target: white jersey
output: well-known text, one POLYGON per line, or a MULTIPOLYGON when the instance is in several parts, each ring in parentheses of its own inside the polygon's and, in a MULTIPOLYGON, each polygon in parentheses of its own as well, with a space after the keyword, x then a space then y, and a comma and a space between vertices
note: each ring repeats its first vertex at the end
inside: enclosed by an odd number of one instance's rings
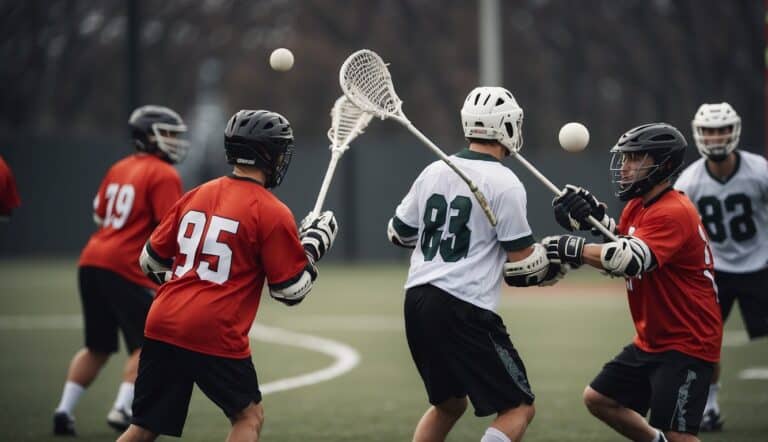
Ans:
POLYGON ((768 267, 768 161, 762 156, 744 151, 736 151, 737 158, 735 170, 731 177, 723 181, 713 176, 707 168, 705 158, 699 159, 685 169, 675 184, 675 188, 684 191, 698 208, 702 221, 708 232, 716 270, 732 273, 749 273, 768 267))
POLYGON ((406 231, 418 229, 419 240, 411 257, 411 263, 405 288, 426 284, 431 284, 462 300, 491 311, 495 310, 499 300, 503 265, 506 260, 506 250, 519 250, 534 243, 532 233, 526 218, 526 191, 516 175, 492 156, 465 149, 452 157, 452 161, 472 179, 487 199, 498 221, 497 227, 492 226, 466 184, 442 161, 435 162, 424 169, 396 210, 394 223, 406 231))

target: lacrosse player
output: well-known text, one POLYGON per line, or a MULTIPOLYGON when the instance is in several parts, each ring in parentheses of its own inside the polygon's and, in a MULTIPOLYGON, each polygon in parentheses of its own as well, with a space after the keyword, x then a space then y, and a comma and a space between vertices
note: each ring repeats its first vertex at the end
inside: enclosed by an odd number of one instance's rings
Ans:
POLYGON ((179 175, 172 165, 181 161, 187 152, 187 141, 177 138, 187 130, 179 114, 166 107, 149 105, 137 108, 128 119, 136 153, 119 161, 111 167, 102 181, 95 198, 93 218, 98 227, 81 253, 79 264, 79 282, 85 329, 85 347, 75 354, 70 364, 61 399, 54 415, 54 435, 75 435, 73 411, 83 392, 94 380, 111 355, 118 350, 118 329, 122 334, 129 356, 124 366, 123 377, 114 406, 107 416, 108 424, 121 432, 129 425, 136 372, 146 316, 158 285, 141 272, 137 264, 144 242, 168 210, 183 193, 179 175))
POLYGON ((20 206, 20 199, 17 191, 16 184, 13 174, 10 168, 1 155, 0 157, 0 221, 7 221, 9 220, 13 210, 20 206))
POLYGON ((470 147, 453 156, 452 161, 480 186, 498 220, 497 226, 493 227, 475 202, 466 184, 441 160, 424 169, 398 207, 388 225, 388 238, 396 245, 413 249, 405 296, 405 327, 411 354, 424 383, 431 406, 418 422, 413 441, 443 440, 466 409, 468 395, 478 416, 498 415, 482 437, 483 442, 519 441, 534 415, 534 398, 523 363, 511 341, 501 318, 494 312, 499 300, 502 275, 509 285, 520 287, 553 284, 565 274, 565 267, 550 263, 543 246, 535 242, 526 217, 526 194, 524 186, 513 172, 501 164, 501 159, 521 149, 523 111, 509 91, 500 87, 477 87, 467 97, 461 111, 462 125, 470 147))
POLYGON ((170 280, 161 286, 148 314, 134 402, 132 424, 118 441, 152 441, 160 434, 181 436, 194 383, 222 410, 233 425, 228 440, 257 441, 263 421, 263 410, 257 376, 251 360, 248 335, 258 308, 265 279, 272 297, 288 305, 298 304, 309 292, 318 273, 315 265, 332 246, 337 232, 337 223, 331 211, 307 218, 298 231, 290 210, 268 190, 281 184, 290 164, 293 152, 293 132, 288 120, 274 112, 241 110, 230 119, 225 130, 225 151, 228 162, 234 165, 233 174, 209 181, 184 195, 153 232, 141 255, 140 264, 145 273, 160 280, 170 280))
MULTIPOLYGON (((768 163, 763 156, 737 150, 741 128, 741 119, 728 103, 701 104, 692 122, 694 140, 702 157, 682 172, 674 187, 686 193, 697 206, 711 243, 714 256, 715 276, 723 321, 728 318, 736 299, 739 303, 742 317, 750 339, 768 335, 768 296, 765 288, 768 284, 768 163)), ((723 424, 717 399, 720 364, 717 363, 701 426, 701 431, 713 431, 721 429, 723 424)))
POLYGON ((624 436, 635 441, 696 441, 714 365, 719 360, 722 334, 722 324, 707 237, 695 207, 685 195, 672 189, 672 180, 681 169, 687 144, 682 134, 669 124, 657 123, 636 127, 623 134, 612 150, 611 170, 617 198, 627 203, 622 212, 618 227, 606 213, 606 206, 584 189, 568 185, 564 195, 553 200, 556 221, 568 230, 591 230, 586 217, 592 215, 607 228, 621 235, 618 240, 600 244, 586 244, 583 237, 568 235, 548 237, 543 242, 551 259, 577 266, 585 263, 626 280, 629 305, 636 331, 635 339, 608 363, 584 391, 584 401, 590 412, 624 436), (650 409, 649 423, 643 418, 650 409))

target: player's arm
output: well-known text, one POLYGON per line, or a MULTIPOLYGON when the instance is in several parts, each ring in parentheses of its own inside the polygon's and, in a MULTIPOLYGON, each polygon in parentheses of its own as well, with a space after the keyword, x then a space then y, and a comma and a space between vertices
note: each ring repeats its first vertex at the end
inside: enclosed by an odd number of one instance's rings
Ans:
MULTIPOLYGON (((316 217, 308 216, 301 224, 299 231, 299 240, 306 260, 303 268, 295 275, 283 281, 269 283, 270 295, 275 299, 290 306, 300 303, 310 292, 318 274, 316 265, 332 247, 338 230, 338 224, 332 211, 326 211, 316 217)), ((277 243, 282 241, 295 242, 295 229, 291 238, 280 240, 281 232, 287 233, 279 227, 270 236, 271 238, 264 248, 270 248, 277 243)), ((267 258, 268 270, 268 276, 272 271, 269 267, 273 264, 280 264, 275 260, 267 258)), ((295 261, 295 257, 289 251, 284 249, 284 253, 288 253, 283 259, 295 261)))
POLYGON ((540 243, 535 243, 522 249, 511 251, 507 251, 507 262, 503 265, 504 278, 506 283, 511 286, 520 287, 553 285, 567 274, 568 266, 560 263, 551 261, 547 255, 546 249, 540 243))
POLYGON ((575 267, 586 264, 605 271, 614 276, 629 277, 636 277, 643 273, 653 271, 657 266, 657 260, 651 249, 641 238, 633 236, 625 236, 619 237, 618 241, 613 241, 602 244, 585 244, 585 239, 577 236, 568 235, 545 237, 541 244, 547 249, 546 254, 551 261, 570 265, 575 267))
POLYGON ((178 242, 177 238, 179 222, 179 212, 182 206, 180 200, 166 215, 152 233, 142 249, 139 259, 139 264, 142 270, 150 279, 159 284, 169 281, 172 277, 171 271, 174 259, 178 252, 178 242))
POLYGON ((104 219, 106 216, 106 203, 102 200, 104 200, 106 181, 106 176, 100 186, 94 198, 93 203, 93 211, 92 218, 97 227, 101 227, 103 225, 104 219))
POLYGON ((611 232, 616 233, 616 223, 607 213, 607 205, 599 200, 587 190, 583 188, 568 184, 565 187, 563 195, 554 198, 552 202, 555 219, 562 227, 569 231, 590 231, 595 235, 601 235, 601 232, 590 223, 587 219, 590 215, 600 222, 605 228, 611 232))
POLYGON ((389 241, 394 245, 405 248, 412 249, 417 245, 419 232, 418 228, 420 219, 418 211, 418 203, 417 199, 418 191, 424 172, 414 182, 408 192, 395 210, 395 214, 389 221, 387 225, 387 236, 389 241))
POLYGON ((390 242, 397 246, 411 249, 415 248, 418 241, 418 228, 410 226, 394 215, 390 220, 387 227, 387 235, 390 242))
POLYGON ((141 252, 139 262, 142 271, 152 280, 158 284, 161 284, 171 279, 171 267, 173 262, 173 258, 162 258, 152 247, 150 241, 147 241, 141 252))

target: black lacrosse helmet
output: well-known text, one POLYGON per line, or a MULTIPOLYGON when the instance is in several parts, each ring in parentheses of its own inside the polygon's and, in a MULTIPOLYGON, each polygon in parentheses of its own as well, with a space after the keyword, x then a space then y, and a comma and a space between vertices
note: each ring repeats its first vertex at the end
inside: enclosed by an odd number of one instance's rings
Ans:
POLYGON ((155 154, 172 163, 180 163, 187 155, 189 143, 180 137, 187 132, 187 128, 179 114, 167 107, 155 105, 145 105, 134 110, 129 118, 129 127, 134 145, 139 151, 155 154))
POLYGON ((610 168, 613 183, 616 189, 615 195, 623 202, 645 194, 655 185, 678 174, 682 168, 685 150, 688 145, 683 135, 674 127, 665 123, 652 123, 636 127, 623 134, 611 150, 612 156, 610 168), (622 168, 627 154, 641 154, 644 153, 652 158, 653 164, 636 169, 631 178, 622 178, 622 168), (647 170, 644 176, 637 178, 643 170, 647 170))
POLYGON ((283 179, 291 162, 294 149, 294 141, 292 128, 288 120, 280 114, 266 110, 241 110, 231 117, 225 129, 225 148, 228 164, 235 164, 253 166, 263 170, 267 176, 265 187, 270 188, 279 186, 283 179))

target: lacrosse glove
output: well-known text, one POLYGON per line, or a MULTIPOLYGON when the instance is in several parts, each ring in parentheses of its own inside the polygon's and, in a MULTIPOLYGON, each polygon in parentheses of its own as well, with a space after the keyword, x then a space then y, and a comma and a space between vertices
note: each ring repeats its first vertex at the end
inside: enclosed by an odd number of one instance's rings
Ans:
POLYGON ((565 193, 561 196, 555 197, 552 202, 555 219, 565 229, 571 231, 589 230, 595 235, 600 235, 601 233, 598 229, 591 225, 587 219, 591 215, 610 231, 615 232, 615 221, 607 215, 606 211, 607 207, 605 203, 601 202, 587 190, 583 188, 568 184, 565 187, 565 193))
POLYGON ((333 246, 338 229, 338 224, 332 211, 326 211, 315 217, 311 212, 303 221, 299 229, 299 237, 306 254, 312 265, 318 262, 328 251, 333 246))
POLYGON ((561 235, 559 236, 549 236, 544 238, 541 243, 546 248, 547 256, 551 263, 560 264, 568 264, 573 268, 577 268, 583 263, 582 254, 585 243, 585 239, 581 237, 572 235, 561 235))

